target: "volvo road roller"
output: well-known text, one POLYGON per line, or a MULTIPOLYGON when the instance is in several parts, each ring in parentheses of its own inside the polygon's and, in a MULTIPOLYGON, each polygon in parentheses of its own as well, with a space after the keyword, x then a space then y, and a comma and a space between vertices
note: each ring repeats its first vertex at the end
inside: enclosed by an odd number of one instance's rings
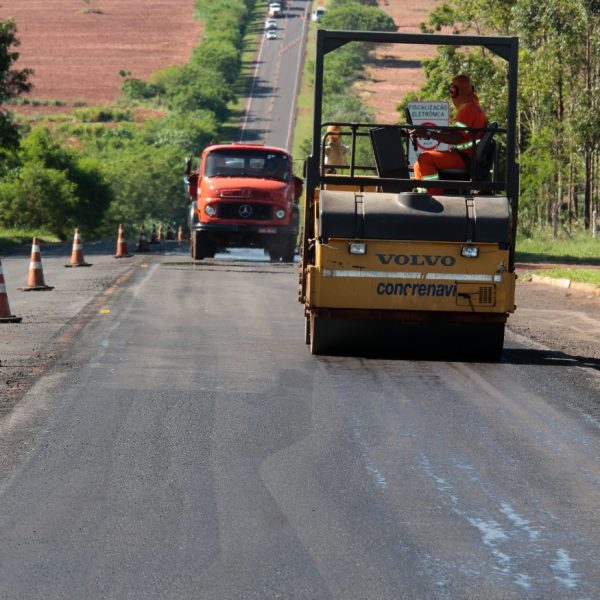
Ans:
POLYGON ((519 169, 515 159, 518 47, 517 37, 499 37, 320 30, 317 34, 316 47, 312 149, 306 161, 306 194, 301 251, 299 298, 305 309, 305 338, 313 354, 367 353, 391 347, 405 354, 430 349, 457 356, 465 353, 484 360, 499 360, 503 350, 505 322, 515 307, 514 251, 518 209, 519 169), (469 129, 471 153, 463 168, 441 170, 432 194, 414 174, 414 165, 408 159, 413 141, 452 129, 441 124, 413 124, 408 113, 405 123, 383 124, 323 120, 323 82, 326 55, 351 42, 485 48, 506 75, 504 113, 483 128, 469 129), (328 151, 334 143, 343 145, 345 153, 328 151), (341 165, 331 161, 331 155, 340 157, 341 165))

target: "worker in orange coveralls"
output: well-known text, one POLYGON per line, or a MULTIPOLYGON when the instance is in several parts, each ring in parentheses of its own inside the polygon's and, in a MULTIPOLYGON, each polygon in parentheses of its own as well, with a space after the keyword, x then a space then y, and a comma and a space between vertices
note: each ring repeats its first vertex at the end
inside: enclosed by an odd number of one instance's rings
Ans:
MULTIPOLYGON (((433 131, 426 134, 422 131, 413 131, 411 135, 417 138, 433 139, 440 142, 447 143, 451 149, 443 151, 434 150, 421 152, 414 166, 415 178, 428 181, 440 179, 438 170, 443 169, 466 168, 466 164, 461 154, 471 157, 473 153, 473 134, 467 131, 460 131, 466 128, 484 128, 488 127, 488 121, 485 113, 479 104, 477 95, 469 77, 465 75, 460 75, 454 78, 449 88, 449 92, 457 112, 451 124, 458 131, 433 131)), ((444 190, 436 188, 427 188, 430 194, 442 194, 444 190)), ((480 139, 485 132, 478 132, 475 138, 480 139)))

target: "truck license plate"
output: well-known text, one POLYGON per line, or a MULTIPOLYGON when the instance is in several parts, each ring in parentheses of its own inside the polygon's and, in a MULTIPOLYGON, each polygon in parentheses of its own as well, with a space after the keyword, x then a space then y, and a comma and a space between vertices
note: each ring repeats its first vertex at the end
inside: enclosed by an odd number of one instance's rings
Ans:
POLYGON ((264 227, 258 229, 258 232, 262 234, 274 234, 277 232, 276 228, 272 227, 264 227))

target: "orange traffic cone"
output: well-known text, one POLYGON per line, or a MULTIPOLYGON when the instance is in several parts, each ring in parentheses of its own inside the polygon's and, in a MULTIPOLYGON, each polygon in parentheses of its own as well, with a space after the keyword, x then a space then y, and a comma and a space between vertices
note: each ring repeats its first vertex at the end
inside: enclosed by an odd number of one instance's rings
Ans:
POLYGON ((122 258, 134 256, 129 253, 123 227, 122 224, 119 224, 118 233, 117 248, 115 258, 122 258))
POLYGON ((162 242, 164 239, 164 234, 163 227, 162 223, 159 224, 157 240, 158 242, 162 242))
POLYGON ((41 259, 41 254, 38 239, 34 236, 32 243, 31 259, 29 268, 27 286, 19 289, 22 291, 48 291, 54 289, 54 287, 45 284, 41 259))
POLYGON ((140 228, 140 235, 139 242, 137 246, 137 251, 142 252, 148 252, 150 249, 148 241, 146 239, 145 227, 143 223, 140 228))
POLYGON ((0 323, 16 323, 20 322, 23 318, 11 315, 3 272, 2 268, 1 259, 0 262, 0 323))
POLYGON ((70 262, 69 264, 65 265, 65 267, 88 267, 92 265, 84 260, 83 251, 83 247, 81 239, 80 228, 76 228, 75 231, 70 262))
POLYGON ((179 242, 183 242, 184 240, 183 234, 183 230, 182 226, 179 226, 178 228, 177 241, 179 242))

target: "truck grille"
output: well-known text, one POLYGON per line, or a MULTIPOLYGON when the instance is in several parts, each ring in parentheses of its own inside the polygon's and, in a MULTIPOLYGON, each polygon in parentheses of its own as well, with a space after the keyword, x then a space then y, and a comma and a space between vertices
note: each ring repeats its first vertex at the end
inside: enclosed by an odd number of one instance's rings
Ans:
POLYGON ((467 284, 459 283, 457 289, 456 305, 461 306, 469 306, 474 307, 479 306, 492 307, 496 305, 496 285, 467 284))
POLYGON ((492 306, 495 305, 495 293, 494 295, 495 287, 493 286, 479 286, 479 305, 488 305, 492 306))
POLYGON ((273 218, 271 205, 251 203, 253 202, 237 202, 235 203, 224 203, 219 205, 218 210, 218 217, 222 219, 248 220, 253 221, 270 220, 273 218))
POLYGON ((222 198, 234 199, 247 200, 268 200, 270 197, 270 193, 265 191, 258 190, 252 189, 231 189, 227 190, 222 190, 220 194, 222 198))

